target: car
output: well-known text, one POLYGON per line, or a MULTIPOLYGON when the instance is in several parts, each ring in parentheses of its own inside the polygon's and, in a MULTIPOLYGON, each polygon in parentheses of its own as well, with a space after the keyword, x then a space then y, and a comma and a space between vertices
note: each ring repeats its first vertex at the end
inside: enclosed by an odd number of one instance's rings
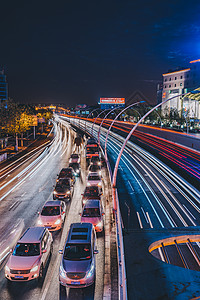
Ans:
POLYGON ((73 170, 74 174, 73 172, 74 176, 78 176, 76 177, 80 176, 81 171, 80 166, 80 164, 78 163, 70 163, 69 165, 73 170))
POLYGON ((94 172, 90 173, 89 173, 87 177, 87 186, 100 186, 98 187, 102 188, 102 181, 101 177, 98 173, 94 172))
POLYGON ((72 223, 70 227, 66 242, 64 249, 58 252, 63 255, 60 263, 59 280, 61 286, 66 286, 70 288, 82 288, 87 287, 94 284, 95 280, 96 267, 95 260, 95 254, 99 253, 96 247, 96 233, 92 224, 90 223, 72 223))
POLYGON ((101 161, 99 157, 97 156, 92 156, 90 162, 92 163, 90 164, 97 165, 101 166, 101 161))
POLYGON ((45 267, 47 266, 48 262, 53 250, 53 239, 51 234, 47 228, 43 227, 29 227, 25 232, 19 240, 11 254, 5 267, 5 275, 6 279, 10 282, 14 281, 19 282, 24 282, 29 281, 35 279, 43 279, 45 267))
POLYGON ((86 201, 90 199, 94 199, 101 200, 101 198, 102 192, 101 192, 99 187, 97 186, 87 186, 85 189, 83 194, 82 195, 82 207, 86 202, 86 201))
POLYGON ((72 198, 74 189, 73 184, 72 184, 70 179, 68 178, 64 179, 61 179, 57 182, 53 192, 53 198, 54 200, 58 199, 62 200, 63 199, 67 199, 71 200, 72 198))
POLYGON ((82 213, 80 213, 81 217, 81 222, 84 223, 84 222, 88 223, 92 223, 94 227, 97 232, 102 232, 104 227, 103 222, 103 217, 104 213, 102 209, 101 201, 99 200, 87 200, 83 208, 82 213))
POLYGON ((66 206, 64 201, 57 200, 55 201, 47 201, 43 207, 41 211, 41 214, 40 212, 38 213, 39 215, 37 223, 38 226, 43 226, 47 228, 51 231, 53 231, 60 230, 63 226, 65 220, 66 214, 66 206))
POLYGON ((69 167, 67 168, 63 168, 58 175, 56 182, 57 180, 57 182, 61 179, 70 178, 73 184, 75 182, 75 178, 73 168, 69 167))
POLYGON ((80 163, 80 156, 79 155, 74 153, 74 154, 71 155, 69 161, 69 163, 80 163))
POLYGON ((98 173, 101 177, 101 169, 100 165, 96 164, 91 164, 89 167, 89 168, 88 172, 91 173, 96 172, 94 173, 98 173))

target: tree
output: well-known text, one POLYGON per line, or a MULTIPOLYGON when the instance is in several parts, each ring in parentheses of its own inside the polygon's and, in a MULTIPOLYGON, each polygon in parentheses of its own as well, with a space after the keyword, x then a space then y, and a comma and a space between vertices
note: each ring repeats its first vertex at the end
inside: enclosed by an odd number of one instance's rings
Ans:
POLYGON ((17 152, 18 150, 18 134, 22 134, 28 130, 29 130, 31 125, 32 125, 32 117, 30 113, 29 112, 29 108, 25 105, 20 105, 12 100, 10 99, 9 99, 6 107, 2 106, 1 106, 0 110, 1 118, 0 122, 0 126, 3 130, 5 134, 13 135, 16 139, 16 143, 15 148, 17 152))

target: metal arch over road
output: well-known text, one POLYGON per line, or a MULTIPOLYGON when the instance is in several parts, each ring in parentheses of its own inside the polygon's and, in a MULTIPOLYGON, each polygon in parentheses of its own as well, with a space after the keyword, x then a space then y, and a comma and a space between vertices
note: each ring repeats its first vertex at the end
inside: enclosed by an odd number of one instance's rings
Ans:
MULTIPOLYGON (((144 299, 142 298, 154 299, 168 297, 168 299, 184 299, 198 296, 198 283, 200 280, 200 273, 188 270, 184 273, 184 269, 169 265, 165 265, 162 261, 158 262, 149 255, 148 249, 149 245, 157 240, 161 240, 171 236, 177 236, 174 240, 178 240, 178 235, 197 234, 200 224, 199 220, 200 204, 199 192, 173 171, 150 154, 128 141, 121 158, 119 172, 120 179, 118 189, 123 217, 123 222, 130 235, 124 235, 125 250, 128 281, 128 294, 131 299, 144 299), (130 208, 130 218, 126 214, 127 208, 130 208), (187 287, 184 291, 181 288, 182 285, 187 287), (121 182, 123 177, 124 183, 121 182)), ((112 156, 112 169, 125 139, 114 132, 110 132, 108 141, 109 161, 112 156)), ((101 137, 102 146, 105 142, 107 130, 103 126, 101 137)), ((100 126, 95 125, 96 137, 100 126)), ((120 129, 120 121, 117 128, 118 134, 120 129)), ((197 151, 195 156, 199 157, 197 151)))

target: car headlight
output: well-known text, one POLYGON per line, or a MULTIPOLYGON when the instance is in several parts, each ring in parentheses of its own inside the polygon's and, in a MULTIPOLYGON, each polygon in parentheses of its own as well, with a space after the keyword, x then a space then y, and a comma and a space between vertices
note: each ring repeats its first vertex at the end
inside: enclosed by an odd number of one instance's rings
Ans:
POLYGON ((103 227, 103 221, 101 221, 95 226, 99 227, 103 227))
POLYGON ((38 269, 38 265, 37 265, 31 269, 30 272, 36 272, 38 269))
POLYGON ((87 181, 87 186, 90 186, 92 184, 88 182, 87 181))
POLYGON ((62 265, 60 265, 60 276, 64 278, 66 278, 66 274, 64 269, 62 265))
POLYGON ((59 218, 55 223, 55 225, 57 225, 61 223, 61 220, 59 218))
POLYGON ((40 220, 38 220, 37 223, 39 225, 43 225, 42 221, 40 220))
POLYGON ((83 206, 85 204, 87 200, 83 200, 83 206))
POLYGON ((101 162, 98 162, 99 167, 101 164, 101 162))
POLYGON ((53 191, 53 194, 57 194, 57 192, 55 191, 53 191))
POLYGON ((98 186, 101 187, 102 185, 101 181, 100 183, 99 181, 98 186))
POLYGON ((10 268, 6 265, 5 267, 5 271, 10 272, 10 268))
POLYGON ((90 269, 87 274, 86 278, 89 278, 93 276, 94 274, 94 260, 91 265, 90 269))
POLYGON ((76 173, 79 173, 81 171, 78 169, 77 168, 76 173))
POLYGON ((70 191, 67 191, 66 194, 70 194, 70 191))
POLYGON ((101 175, 101 171, 99 171, 99 175, 101 175))

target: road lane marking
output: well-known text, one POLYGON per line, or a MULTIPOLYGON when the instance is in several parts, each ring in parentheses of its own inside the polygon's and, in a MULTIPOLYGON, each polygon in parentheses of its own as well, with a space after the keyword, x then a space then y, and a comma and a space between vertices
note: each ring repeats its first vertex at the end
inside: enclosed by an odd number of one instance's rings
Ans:
POLYGON ((141 209, 143 213, 147 223, 149 223, 148 219, 143 208, 141 206, 141 209))
POLYGON ((137 215, 139 223, 141 229, 143 229, 143 227, 139 213, 138 211, 137 214, 137 215))
POLYGON ((147 217, 149 221, 150 227, 153 228, 153 226, 149 215, 147 211, 146 213, 147 217))
POLYGON ((190 215, 196 220, 196 218, 194 216, 184 204, 183 205, 190 215))

